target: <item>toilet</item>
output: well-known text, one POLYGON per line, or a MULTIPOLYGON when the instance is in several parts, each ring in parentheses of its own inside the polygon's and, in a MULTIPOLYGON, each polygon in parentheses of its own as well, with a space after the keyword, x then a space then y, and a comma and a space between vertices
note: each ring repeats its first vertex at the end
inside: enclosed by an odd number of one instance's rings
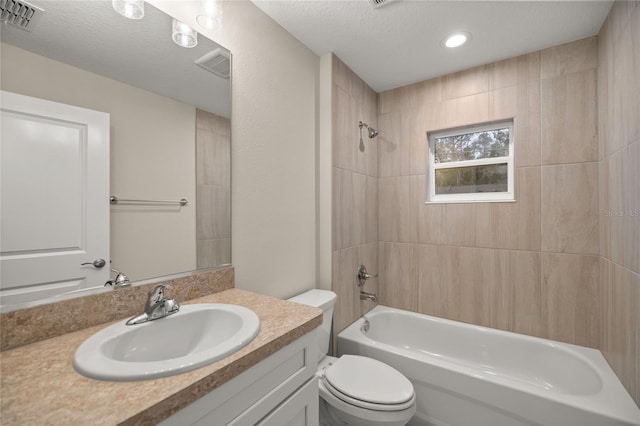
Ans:
POLYGON ((320 424, 324 426, 352 425, 357 426, 379 425, 384 426, 401 426, 406 424, 416 412, 415 392, 412 383, 397 370, 382 362, 371 358, 353 355, 344 355, 338 358, 328 355, 333 311, 337 296, 333 291, 313 289, 288 300, 290 301, 323 309, 323 322, 318 331, 319 356, 317 374, 319 381, 320 407, 320 424))

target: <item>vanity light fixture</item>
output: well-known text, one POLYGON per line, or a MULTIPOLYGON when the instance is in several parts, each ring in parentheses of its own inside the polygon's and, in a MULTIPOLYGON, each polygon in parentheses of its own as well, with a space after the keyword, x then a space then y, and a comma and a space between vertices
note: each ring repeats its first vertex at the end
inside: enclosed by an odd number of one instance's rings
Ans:
POLYGON ((464 44, 470 40, 472 34, 465 32, 457 32, 449 36, 443 41, 443 45, 449 48, 453 48, 458 47, 464 44))
POLYGON ((222 18, 222 11, 219 6, 216 0, 202 0, 201 5, 201 13, 197 15, 196 20, 198 24, 204 28, 215 30, 220 26, 222 18))
POLYGON ((144 0, 113 0, 112 3, 113 8, 120 14, 125 17, 130 19, 139 20, 144 17, 144 0))
POLYGON ((198 33, 187 25, 173 18, 172 29, 172 40, 180 46, 188 48, 194 48, 197 44, 197 39, 198 33))

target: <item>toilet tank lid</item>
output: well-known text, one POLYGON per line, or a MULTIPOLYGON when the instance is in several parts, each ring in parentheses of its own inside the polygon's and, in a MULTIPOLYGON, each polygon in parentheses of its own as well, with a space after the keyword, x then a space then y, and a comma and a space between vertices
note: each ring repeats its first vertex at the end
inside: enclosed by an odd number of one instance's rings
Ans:
POLYGON ((313 289, 288 299, 290 301, 306 305, 320 308, 325 310, 334 304, 337 296, 333 291, 317 289, 313 289))

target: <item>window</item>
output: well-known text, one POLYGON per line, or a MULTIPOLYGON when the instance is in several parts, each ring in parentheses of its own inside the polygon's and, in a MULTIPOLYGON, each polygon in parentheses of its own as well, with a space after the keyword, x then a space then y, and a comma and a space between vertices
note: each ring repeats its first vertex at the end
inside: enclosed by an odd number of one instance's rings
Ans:
POLYGON ((428 157, 427 192, 427 202, 447 202, 514 201, 513 135, 513 120, 504 121, 428 133, 429 152, 428 157))

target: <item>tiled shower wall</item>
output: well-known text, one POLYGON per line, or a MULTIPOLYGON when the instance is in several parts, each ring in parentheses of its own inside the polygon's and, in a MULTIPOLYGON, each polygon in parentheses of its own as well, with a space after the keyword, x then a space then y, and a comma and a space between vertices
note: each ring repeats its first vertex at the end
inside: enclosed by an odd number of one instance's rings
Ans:
MULTIPOLYGON (((358 124, 361 120, 377 129, 377 94, 341 61, 332 55, 332 116, 333 126, 332 195, 333 199, 332 238, 332 288, 337 294, 337 303, 335 308, 333 329, 334 335, 372 308, 376 304, 360 300, 356 277, 356 272, 359 265, 364 264, 372 276, 378 272, 378 225, 377 142, 368 138, 366 128, 361 129, 365 152, 359 150, 360 131, 358 124)), ((372 278, 364 287, 365 291, 376 293, 378 278, 372 278)))
POLYGON ((640 21, 640 2, 616 2, 598 37, 593 37, 378 94, 378 137, 372 142, 378 146, 377 189, 378 217, 369 216, 376 173, 373 152, 366 163, 356 150, 358 135, 354 133, 361 91, 372 93, 339 59, 333 57, 334 205, 333 230, 333 287, 339 298, 333 330, 338 332, 372 306, 358 302, 354 270, 365 256, 375 265, 373 224, 377 222, 378 268, 369 268, 381 275, 368 290, 378 292, 382 304, 600 349, 636 402, 640 402, 640 21), (514 117, 516 138, 516 203, 426 204, 426 135, 427 131, 514 117))
POLYGON ((379 97, 379 289, 382 304, 466 322, 593 347, 600 347, 600 314, 598 200, 597 80, 597 39, 593 37, 381 93, 379 97), (515 128, 515 175, 516 203, 425 204, 427 132, 495 120, 513 117, 515 128))
POLYGON ((230 185, 230 149, 231 145, 230 128, 230 120, 226 118, 201 110, 196 110, 196 189, 197 195, 196 220, 197 268, 206 268, 231 263, 230 185))
POLYGON ((640 2, 616 2, 598 37, 599 45, 598 84, 600 159, 601 266, 603 335, 601 348, 606 358, 636 402, 640 403, 640 136, 640 2))

